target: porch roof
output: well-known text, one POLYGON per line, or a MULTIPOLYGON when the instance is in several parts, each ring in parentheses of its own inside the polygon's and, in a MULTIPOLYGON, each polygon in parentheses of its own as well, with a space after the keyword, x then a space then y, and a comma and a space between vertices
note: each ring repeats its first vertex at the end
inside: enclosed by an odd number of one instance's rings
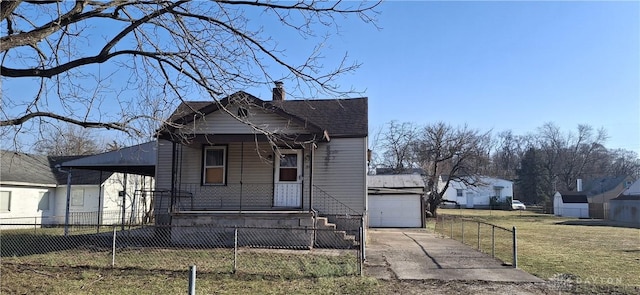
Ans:
POLYGON ((155 174, 157 148, 155 141, 145 143, 123 148, 118 150, 75 159, 61 163, 60 166, 68 168, 115 172, 127 173, 150 176, 154 176, 155 174))

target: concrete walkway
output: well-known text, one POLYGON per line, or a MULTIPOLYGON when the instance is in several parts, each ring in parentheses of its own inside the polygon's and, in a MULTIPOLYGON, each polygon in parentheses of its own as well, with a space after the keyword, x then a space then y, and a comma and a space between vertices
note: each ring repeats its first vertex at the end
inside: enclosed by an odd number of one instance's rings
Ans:
POLYGON ((366 253, 365 274, 382 279, 421 280, 427 279, 448 280, 473 280, 507 282, 542 282, 544 281, 520 269, 515 269, 491 257, 457 241, 447 238, 440 238, 436 234, 419 229, 369 229, 366 253))

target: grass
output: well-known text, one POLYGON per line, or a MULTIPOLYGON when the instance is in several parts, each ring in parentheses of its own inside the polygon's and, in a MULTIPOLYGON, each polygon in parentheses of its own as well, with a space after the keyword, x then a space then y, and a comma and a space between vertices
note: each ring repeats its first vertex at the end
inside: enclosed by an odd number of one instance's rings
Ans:
MULTIPOLYGON (((445 215, 459 215, 472 218, 508 228, 516 227, 518 242, 518 267, 543 279, 552 279, 560 276, 569 278, 578 283, 590 285, 613 285, 640 286, 640 229, 634 228, 627 228, 601 221, 581 220, 557 217, 549 215, 515 211, 503 211, 452 209, 440 209, 437 213, 445 215)), ((478 236, 471 229, 467 237, 469 244, 474 245, 474 238, 478 236)), ((510 261, 508 257, 502 260, 510 261)))
MULTIPOLYGON (((185 294, 188 289, 188 271, 157 271, 142 269, 136 269, 68 267, 34 266, 9 263, 2 263, 2 280, 0 293, 5 294, 185 294)), ((309 293, 324 294, 366 294, 377 293, 382 286, 374 279, 356 276, 326 277, 313 278, 307 277, 287 278, 275 275, 271 276, 242 273, 235 274, 204 272, 198 272, 196 282, 196 294, 305 294, 309 293)))
POLYGON ((356 250, 315 250, 311 251, 291 250, 271 250, 242 248, 238 251, 236 272, 234 272, 234 253, 232 248, 164 247, 147 239, 122 239, 128 244, 125 248, 120 243, 116 248, 115 267, 111 267, 112 259, 111 239, 109 234, 99 235, 75 232, 67 238, 61 235, 60 229, 38 229, 37 235, 31 230, 2 231, 0 238, 0 251, 2 258, 0 266, 0 294, 183 294, 187 291, 189 265, 197 265, 197 292, 204 294, 227 294, 250 293, 277 294, 288 293, 296 294, 312 292, 322 294, 334 294, 338 293, 365 294, 375 292, 379 287, 376 279, 359 277, 357 254, 356 250))

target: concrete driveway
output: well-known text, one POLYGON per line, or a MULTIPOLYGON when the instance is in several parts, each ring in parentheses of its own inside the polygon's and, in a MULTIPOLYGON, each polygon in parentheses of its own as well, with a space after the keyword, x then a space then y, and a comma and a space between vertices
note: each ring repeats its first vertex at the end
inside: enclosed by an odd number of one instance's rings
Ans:
POLYGON ((369 229, 366 251, 365 274, 382 279, 421 280, 427 279, 448 280, 474 280, 508 282, 542 282, 544 281, 522 270, 503 265, 500 261, 459 242, 448 238, 440 238, 436 234, 419 229, 369 229))

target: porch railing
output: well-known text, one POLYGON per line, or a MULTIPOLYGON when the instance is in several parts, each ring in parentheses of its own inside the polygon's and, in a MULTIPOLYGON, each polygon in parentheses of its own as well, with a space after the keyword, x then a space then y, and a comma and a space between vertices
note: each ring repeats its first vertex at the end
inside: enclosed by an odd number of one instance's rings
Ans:
POLYGON ((363 212, 358 212, 358 211, 345 204, 321 188, 314 185, 313 190, 314 193, 312 206, 314 210, 321 214, 340 215, 346 215, 361 216, 363 212))
POLYGON ((186 211, 231 211, 235 210, 246 211, 268 210, 281 209, 288 209, 285 207, 274 207, 274 183, 253 183, 231 184, 218 186, 210 185, 202 185, 198 183, 181 183, 176 187, 176 191, 170 199, 172 210, 173 212, 186 211))

